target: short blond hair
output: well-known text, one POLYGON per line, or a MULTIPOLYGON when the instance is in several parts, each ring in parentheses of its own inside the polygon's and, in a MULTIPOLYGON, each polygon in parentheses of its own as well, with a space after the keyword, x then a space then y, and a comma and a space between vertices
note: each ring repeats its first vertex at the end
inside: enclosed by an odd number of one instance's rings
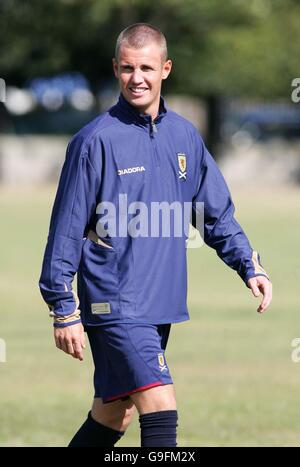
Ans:
POLYGON ((148 45, 152 42, 156 42, 161 48, 162 59, 164 63, 168 58, 167 43, 166 38, 162 32, 156 27, 150 24, 146 23, 136 23, 129 26, 122 31, 119 35, 117 39, 115 51, 115 57, 118 61, 120 48, 122 44, 126 44, 127 46, 132 48, 139 49, 144 47, 148 45))

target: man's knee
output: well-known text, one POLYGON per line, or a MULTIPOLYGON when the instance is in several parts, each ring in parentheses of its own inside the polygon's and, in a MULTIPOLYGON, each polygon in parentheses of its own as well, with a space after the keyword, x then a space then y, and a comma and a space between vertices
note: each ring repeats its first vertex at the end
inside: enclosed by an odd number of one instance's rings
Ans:
POLYGON ((150 413, 155 412, 169 410, 176 410, 177 408, 176 399, 173 384, 169 384, 167 385, 163 385, 137 392, 131 395, 131 399, 140 414, 150 413))
POLYGON ((171 447, 175 447, 177 444, 176 438, 177 434, 177 424, 178 420, 175 394, 173 385, 169 385, 159 386, 133 394, 131 398, 135 404, 140 414, 139 418, 141 433, 141 447, 157 447, 162 446, 171 447))
POLYGON ((131 422, 135 411, 135 406, 131 400, 125 401, 117 401, 106 404, 104 404, 100 398, 95 398, 93 404, 91 413, 94 420, 104 425, 119 431, 126 431, 126 430, 131 422))

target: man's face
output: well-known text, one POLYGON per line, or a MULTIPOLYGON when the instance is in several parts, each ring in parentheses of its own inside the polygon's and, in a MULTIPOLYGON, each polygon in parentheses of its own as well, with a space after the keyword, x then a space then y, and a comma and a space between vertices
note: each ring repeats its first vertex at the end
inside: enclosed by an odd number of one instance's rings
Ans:
POLYGON ((120 89, 125 99, 142 113, 150 115, 155 118, 158 112, 162 80, 167 78, 171 70, 172 64, 171 59, 163 63, 161 50, 158 44, 153 42, 148 45, 140 49, 133 48, 123 45, 120 48, 118 61, 113 58, 113 64, 115 76, 119 81, 120 89))

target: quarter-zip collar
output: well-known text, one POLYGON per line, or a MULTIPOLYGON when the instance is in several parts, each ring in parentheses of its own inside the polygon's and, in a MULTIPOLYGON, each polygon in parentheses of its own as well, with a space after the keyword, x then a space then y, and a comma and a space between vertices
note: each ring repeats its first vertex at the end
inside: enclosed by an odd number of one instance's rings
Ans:
POLYGON ((162 118, 166 115, 168 109, 167 108, 164 100, 162 96, 160 98, 159 112, 157 116, 152 123, 152 116, 142 114, 124 98, 121 92, 119 98, 117 106, 125 115, 131 119, 133 123, 139 126, 146 127, 154 123, 156 124, 160 122, 162 118))

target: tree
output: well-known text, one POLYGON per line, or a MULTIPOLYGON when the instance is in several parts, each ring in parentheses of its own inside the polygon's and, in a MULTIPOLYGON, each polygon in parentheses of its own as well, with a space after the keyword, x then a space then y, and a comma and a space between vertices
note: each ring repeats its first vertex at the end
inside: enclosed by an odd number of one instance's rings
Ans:
POLYGON ((0 66, 1 74, 9 83, 20 84, 37 75, 53 74, 72 70, 81 71, 94 83, 111 77, 111 60, 114 50, 114 44, 119 31, 131 23, 141 21, 151 22, 162 28, 168 38, 170 57, 176 59, 173 74, 169 87, 175 91, 205 96, 214 94, 274 97, 287 95, 291 80, 299 74, 298 62, 300 37, 300 6, 297 0, 230 0, 223 2, 216 0, 158 0, 154 3, 143 0, 36 0, 3 0, 0 4, 0 35, 1 45, 0 66))
POLYGON ((112 70, 111 59, 114 54, 114 45, 118 34, 124 27, 135 22, 149 22, 161 28, 167 36, 169 47, 169 56, 174 59, 174 67, 168 83, 168 91, 194 95, 206 98, 212 111, 209 121, 217 123, 218 96, 240 96, 269 98, 280 97, 290 98, 292 80, 299 75, 300 9, 300 0, 228 0, 224 2, 213 0, 160 0, 153 2, 142 0, 2 0, 0 4, 0 40, 2 51, 0 58, 0 76, 6 79, 9 84, 21 85, 35 76, 51 75, 68 71, 80 71, 87 77, 96 90, 103 81, 112 80, 112 70))

